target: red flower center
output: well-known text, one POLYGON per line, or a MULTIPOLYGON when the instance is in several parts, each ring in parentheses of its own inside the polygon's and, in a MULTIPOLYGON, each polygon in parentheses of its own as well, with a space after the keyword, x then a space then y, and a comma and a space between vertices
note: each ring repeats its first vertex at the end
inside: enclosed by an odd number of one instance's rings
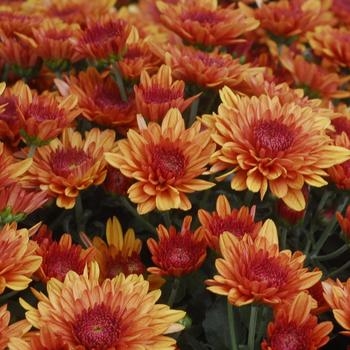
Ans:
POLYGON ((246 233, 252 233, 255 227, 255 224, 253 220, 240 220, 236 217, 232 215, 222 218, 216 214, 212 218, 210 225, 210 229, 212 234, 216 236, 220 236, 223 232, 227 231, 233 234, 238 237, 242 237, 246 233))
POLYGON ((350 138, 350 121, 348 118, 344 117, 340 117, 332 120, 332 124, 335 128, 337 134, 342 134, 340 133, 345 132, 350 138))
POLYGON ((82 168, 85 164, 87 166, 91 164, 92 160, 90 156, 86 154, 83 150, 79 150, 75 148, 69 149, 61 149, 57 150, 52 154, 51 159, 51 167, 54 173, 59 176, 67 177, 75 171, 82 168))
POLYGON ((115 108, 119 109, 121 108, 125 108, 130 105, 128 104, 130 103, 122 101, 120 97, 119 91, 116 87, 108 86, 110 87, 105 86, 103 87, 97 87, 95 91, 93 99, 95 104, 101 108, 115 108))
POLYGON ((39 100, 34 100, 28 107, 25 112, 25 115, 26 119, 33 118, 38 122, 42 122, 46 120, 57 120, 64 119, 64 111, 58 108, 53 105, 46 104, 39 100))
POLYGON ((71 32, 67 30, 63 31, 64 30, 59 31, 55 29, 50 29, 45 32, 45 36, 47 39, 58 40, 58 41, 63 40, 68 40, 72 35, 72 33, 71 32))
POLYGON ((102 43, 109 40, 119 37, 123 35, 125 30, 126 22, 122 20, 115 21, 110 21, 106 23, 100 24, 102 23, 96 23, 90 27, 87 28, 83 36, 83 41, 86 43, 102 43))
POLYGON ((226 65, 224 64, 226 63, 224 59, 220 57, 211 56, 208 54, 204 52, 196 52, 195 57, 195 59, 197 59, 201 61, 204 65, 211 67, 215 67, 220 68, 226 65))
POLYGON ((285 350, 310 350, 310 330, 305 327, 299 327, 292 323, 288 323, 290 324, 277 325, 276 329, 275 329, 270 341, 272 349, 285 350))
POLYGON ((129 257, 125 257, 117 256, 113 259, 107 263, 108 269, 107 274, 107 278, 114 278, 117 274, 123 273, 127 276, 131 274, 137 274, 139 275, 145 273, 145 267, 140 258, 139 254, 134 254, 129 257))
POLYGON ((128 49, 124 56, 123 57, 124 60, 128 59, 131 60, 136 59, 143 56, 144 54, 141 48, 137 45, 133 45, 133 46, 128 47, 128 49))
POLYGON ((0 115, 0 120, 2 120, 8 123, 13 123, 18 120, 16 119, 17 114, 16 103, 14 99, 15 98, 12 98, 0 96, 0 106, 4 106, 4 110, 0 115))
POLYGON ((294 140, 294 136, 289 127, 277 121, 260 121, 254 126, 253 131, 253 135, 256 142, 257 147, 270 151, 271 155, 275 155, 280 152, 289 149, 292 145, 294 140))
POLYGON ((159 178, 167 180, 180 177, 184 174, 185 166, 185 158, 182 152, 175 146, 171 144, 165 144, 163 145, 154 145, 151 150, 151 161, 153 170, 155 171, 159 178))
POLYGON ((94 349, 98 350, 107 349, 115 345, 119 339, 121 330, 120 327, 119 319, 115 313, 112 313, 110 309, 103 304, 99 304, 91 308, 82 312, 76 319, 73 325, 73 333, 79 343, 89 349, 94 349))
POLYGON ((216 12, 206 11, 202 11, 198 10, 200 11, 195 11, 187 12, 182 15, 182 20, 184 21, 188 20, 191 21, 195 21, 205 25, 206 24, 210 24, 208 25, 220 23, 218 22, 222 21, 222 19, 216 12))
POLYGON ((153 85, 153 86, 149 88, 143 89, 143 93, 144 101, 147 103, 156 103, 158 104, 165 103, 181 98, 183 98, 183 93, 184 92, 179 89, 174 89, 163 87, 157 85, 153 85))

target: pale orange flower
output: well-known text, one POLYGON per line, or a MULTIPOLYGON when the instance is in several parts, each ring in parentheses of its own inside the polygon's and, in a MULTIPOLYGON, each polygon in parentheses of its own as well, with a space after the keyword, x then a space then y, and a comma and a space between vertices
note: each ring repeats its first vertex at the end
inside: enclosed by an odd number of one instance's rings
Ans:
POLYGON ((107 279, 100 284, 98 266, 95 262, 89 270, 85 269, 83 275, 78 275, 74 272, 69 272, 63 283, 53 278, 47 283, 48 296, 35 291, 35 295, 39 300, 37 310, 22 300, 21 304, 28 310, 26 316, 29 322, 37 329, 48 327, 52 333, 60 337, 62 341, 72 347, 91 349, 138 349, 147 348, 167 350, 173 350, 177 340, 164 335, 174 324, 185 316, 185 311, 172 310, 166 305, 156 303, 160 296, 160 290, 149 292, 149 286, 142 276, 132 275, 126 277, 122 274, 112 279, 107 279))
POLYGON ((203 123, 213 130, 212 138, 221 147, 212 157, 212 172, 230 170, 218 179, 223 179, 235 172, 231 182, 232 189, 242 191, 247 189, 253 192, 260 192, 261 200, 269 188, 274 195, 281 199, 291 208, 295 210, 303 210, 305 206, 305 198, 302 193, 302 189, 305 183, 311 186, 321 187, 327 184, 323 177, 328 174, 323 170, 350 159, 350 151, 342 147, 332 145, 331 139, 325 133, 330 124, 329 118, 308 107, 303 107, 293 102, 289 103, 284 103, 276 96, 272 98, 266 95, 262 95, 258 97, 240 97, 227 88, 223 88, 220 93, 223 103, 219 106, 218 114, 203 116, 203 123))
POLYGON ((229 302, 236 306, 241 306, 255 302, 267 304, 278 304, 292 300, 298 293, 311 287, 320 280, 322 273, 318 271, 310 272, 302 266, 306 257, 300 252, 292 253, 288 250, 279 251, 277 232, 275 225, 268 219, 254 242, 248 234, 241 239, 227 232, 223 233, 220 237, 220 248, 223 258, 217 259, 215 264, 219 274, 214 276, 214 279, 206 281, 209 290, 214 293, 227 296, 229 302))
POLYGON ((261 350, 279 350, 291 348, 297 349, 314 350, 321 348, 329 342, 329 334, 333 328, 332 322, 327 321, 319 323, 317 317, 312 314, 312 297, 303 292, 296 296, 292 303, 283 305, 277 308, 274 317, 274 321, 269 323, 267 331, 267 338, 261 345, 261 350))
POLYGON ((215 185, 213 183, 197 178, 205 172, 210 156, 215 151, 215 146, 210 140, 210 130, 201 131, 201 126, 199 122, 195 122, 189 129, 185 129, 185 123, 178 109, 170 109, 164 118, 161 126, 151 121, 147 126, 144 120, 140 119, 140 131, 128 130, 127 139, 118 141, 118 153, 106 153, 105 157, 108 163, 119 170, 126 176, 138 180, 127 190, 131 201, 138 204, 137 209, 141 215, 156 209, 163 211, 173 208, 178 208, 182 210, 189 210, 192 206, 186 194, 207 189, 215 185))
POLYGON ((185 100, 184 97, 185 85, 184 81, 180 80, 173 81, 171 68, 163 64, 159 69, 157 74, 151 77, 146 70, 142 71, 139 85, 134 85, 135 96, 135 100, 138 112, 142 114, 142 116, 151 121, 161 121, 164 117, 170 108, 177 108, 181 112, 188 108, 199 95, 193 96, 185 100))
POLYGON ((115 146, 115 133, 111 130, 101 131, 96 128, 94 128, 85 133, 85 139, 83 139, 80 133, 71 129, 65 129, 61 138, 52 140, 49 145, 44 146, 37 149, 33 158, 33 164, 25 178, 26 186, 31 187, 39 187, 43 190, 47 191, 50 196, 55 197, 57 206, 67 209, 73 208, 80 191, 94 185, 102 184, 105 179, 107 170, 107 164, 103 157, 104 152, 113 150, 115 146))

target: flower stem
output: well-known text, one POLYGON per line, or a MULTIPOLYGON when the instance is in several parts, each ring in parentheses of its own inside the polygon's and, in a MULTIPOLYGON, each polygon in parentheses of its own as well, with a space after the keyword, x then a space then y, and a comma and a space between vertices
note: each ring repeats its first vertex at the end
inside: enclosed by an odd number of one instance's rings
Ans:
POLYGON ((338 249, 328 254, 321 256, 317 256, 316 259, 320 261, 325 261, 333 259, 337 257, 346 252, 349 248, 347 244, 344 245, 338 249))
POLYGON ((84 231, 84 226, 83 207, 82 203, 81 194, 77 197, 75 205, 75 216, 77 231, 78 237, 80 233, 80 232, 84 231))
POLYGON ((167 228, 169 228, 171 226, 171 222, 170 213, 169 211, 164 211, 162 212, 161 212, 164 222, 167 228))
POLYGON ((248 345, 248 350, 254 350, 255 346, 255 341, 256 327, 257 321, 258 307, 252 304, 251 309, 250 319, 249 326, 248 345))
POLYGON ((170 307, 172 307, 176 299, 177 294, 180 284, 180 279, 176 277, 175 277, 173 281, 172 287, 168 301, 167 305, 170 307))
POLYGON ((192 102, 190 112, 189 122, 189 126, 191 126, 194 122, 197 115, 198 109, 200 99, 199 95, 198 98, 197 98, 192 102))
POLYGON ((237 340, 236 335, 235 323, 234 320, 233 307, 229 302, 227 299, 227 312, 229 328, 229 332, 231 345, 231 350, 238 350, 237 340))
POLYGON ((1 306, 6 303, 6 301, 19 293, 19 291, 11 291, 5 294, 1 295, 0 300, 0 306, 1 306))
POLYGON ((33 158, 34 155, 36 150, 36 146, 34 145, 30 145, 28 154, 28 158, 33 158))
POLYGON ((123 79, 117 63, 113 64, 115 65, 112 65, 112 71, 114 79, 118 86, 121 98, 123 102, 127 102, 128 101, 126 92, 123 79))
POLYGON ((332 272, 326 276, 328 278, 339 275, 339 274, 345 270, 350 267, 350 261, 349 261, 342 266, 336 270, 332 272))
POLYGON ((281 239, 281 250, 282 250, 286 249, 287 245, 287 240, 288 230, 286 228, 282 227, 281 227, 280 231, 281 239))

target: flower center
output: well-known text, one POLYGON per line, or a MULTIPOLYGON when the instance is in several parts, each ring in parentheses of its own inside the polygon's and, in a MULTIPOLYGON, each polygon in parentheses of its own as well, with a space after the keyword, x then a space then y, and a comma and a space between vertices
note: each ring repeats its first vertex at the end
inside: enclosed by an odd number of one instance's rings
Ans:
POLYGON ((192 11, 186 13, 182 15, 182 20, 186 21, 187 20, 191 21, 195 21, 205 25, 206 24, 215 24, 219 23, 222 19, 217 15, 217 13, 209 11, 192 11))
POLYGON ((125 23, 122 19, 117 21, 110 21, 103 24, 97 23, 87 29, 84 34, 83 39, 85 43, 97 43, 107 41, 116 37, 120 36, 124 33, 125 23))
POLYGON ((173 145, 169 144, 170 145, 154 145, 151 151, 151 157, 152 167, 159 177, 168 180, 182 176, 184 172, 185 168, 185 158, 182 152, 173 145))
POLYGON ((151 88, 147 88, 143 90, 144 99, 146 103, 157 103, 159 104, 168 102, 183 97, 183 93, 182 91, 178 89, 164 88, 157 85, 153 85, 151 88))
POLYGON ((116 108, 120 108, 125 107, 129 104, 128 103, 121 100, 119 92, 116 88, 114 89, 110 87, 109 88, 103 87, 99 87, 95 89, 94 97, 94 101, 96 105, 102 108, 110 108, 108 107, 116 108))
POLYGON ((29 105, 25 112, 26 116, 26 119, 33 118, 37 121, 40 122, 47 120, 53 120, 62 119, 64 118, 64 114, 63 110, 56 108, 52 105, 41 103, 38 99, 37 101, 33 101, 33 103, 29 105))
POLYGON ((335 128, 337 134, 342 134, 340 133, 345 132, 349 138, 350 136, 350 121, 348 118, 344 117, 340 117, 332 120, 332 124, 335 128))
POLYGON ((310 349, 310 332, 308 328, 304 327, 299 327, 296 325, 291 323, 286 325, 278 325, 275 330, 271 338, 271 348, 281 350, 306 350, 310 349))
POLYGON ((45 36, 49 39, 56 40, 68 40, 72 35, 72 33, 68 31, 69 30, 63 31, 64 30, 59 31, 55 29, 50 29, 45 32, 45 36))
POLYGON ((270 151, 272 155, 276 155, 279 152, 284 151, 288 149, 292 146, 294 140, 294 136, 290 129, 285 125, 277 121, 261 121, 254 126, 253 131, 254 138, 258 147, 270 151))
POLYGON ((216 67, 220 68, 224 66, 225 66, 225 60, 219 57, 213 57, 208 54, 204 52, 198 52, 195 54, 195 58, 199 60, 204 64, 207 66, 212 67, 216 67))
POLYGON ((83 150, 79 150, 75 148, 69 149, 61 149, 57 150, 52 154, 51 159, 51 167, 53 171, 56 175, 66 177, 76 171, 84 165, 89 165, 92 161, 91 157, 84 152, 83 150))
POLYGON ((119 339, 121 330, 120 329, 119 318, 113 313, 103 304, 99 304, 91 308, 82 312, 76 319, 73 325, 73 333, 79 343, 89 349, 94 349, 98 350, 107 349, 110 347, 115 346, 119 339))
POLYGON ((140 258, 139 254, 133 254, 132 256, 128 257, 117 256, 113 259, 107 264, 108 268, 107 274, 107 278, 114 278, 117 274, 123 273, 127 276, 131 274, 137 274, 139 275, 145 273, 145 267, 140 258))
POLYGON ((0 96, 0 106, 5 106, 3 107, 4 111, 0 114, 0 120, 2 120, 8 123, 14 123, 17 119, 16 117, 17 113, 15 100, 12 98, 4 97, 0 96))
POLYGON ((213 235, 220 236, 223 232, 227 231, 233 234, 238 237, 242 237, 246 233, 252 233, 256 224, 252 220, 246 221, 239 220, 237 217, 229 216, 222 218, 217 215, 214 215, 210 224, 210 229, 213 235))

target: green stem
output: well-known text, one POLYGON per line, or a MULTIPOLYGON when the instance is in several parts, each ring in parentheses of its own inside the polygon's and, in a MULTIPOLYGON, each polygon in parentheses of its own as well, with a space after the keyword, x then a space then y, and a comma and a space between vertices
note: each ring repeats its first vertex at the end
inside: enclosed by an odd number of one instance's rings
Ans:
POLYGON ((333 259, 337 257, 346 252, 349 248, 347 244, 344 245, 331 253, 321 256, 316 256, 315 258, 320 261, 325 261, 333 259))
POLYGON ((83 207, 82 202, 81 195, 80 193, 76 200, 75 207, 75 217, 77 232, 78 236, 80 233, 81 232, 83 232, 85 228, 84 226, 83 207))
POLYGON ((316 213, 318 213, 322 210, 328 199, 331 195, 331 192, 329 191, 325 191, 322 196, 316 211, 316 213))
POLYGON ((198 108, 200 99, 199 95, 198 98, 197 98, 192 102, 190 111, 189 124, 188 126, 191 126, 194 122, 198 112, 198 108))
POLYGON ((280 247, 281 245, 281 250, 282 250, 286 249, 287 245, 287 240, 288 230, 286 228, 282 227, 281 226, 280 232, 281 238, 281 242, 280 247))
POLYGON ((227 312, 229 328, 229 332, 231 345, 231 350, 238 350, 238 349, 235 324, 233 310, 233 306, 227 301, 227 312))
POLYGON ((33 158, 34 155, 36 150, 37 146, 33 145, 30 145, 28 153, 28 158, 33 158))
POLYGON ((0 300, 0 306, 2 306, 6 301, 19 293, 19 291, 13 291, 9 292, 5 294, 1 295, 0 300))
POLYGON ((114 79, 118 86, 121 98, 123 102, 127 102, 128 100, 125 88, 123 79, 117 63, 116 62, 113 66, 112 64, 112 71, 114 79))
POLYGON ((249 326, 248 345, 248 350, 254 350, 255 346, 255 338, 257 321, 258 307, 254 305, 251 305, 251 310, 249 326))
POLYGON ((175 277, 173 281, 172 287, 168 301, 167 305, 170 307, 172 307, 176 299, 177 294, 180 284, 180 279, 176 277, 175 277))
POLYGON ((168 229, 171 225, 171 223, 170 212, 168 211, 162 211, 161 214, 163 218, 165 224, 168 229))
POLYGON ((250 207, 252 203, 254 195, 254 193, 248 190, 246 190, 244 197, 244 205, 250 207))
POLYGON ((342 266, 336 270, 332 272, 327 276, 326 277, 328 278, 333 277, 338 275, 345 270, 350 267, 350 261, 349 261, 342 266))

